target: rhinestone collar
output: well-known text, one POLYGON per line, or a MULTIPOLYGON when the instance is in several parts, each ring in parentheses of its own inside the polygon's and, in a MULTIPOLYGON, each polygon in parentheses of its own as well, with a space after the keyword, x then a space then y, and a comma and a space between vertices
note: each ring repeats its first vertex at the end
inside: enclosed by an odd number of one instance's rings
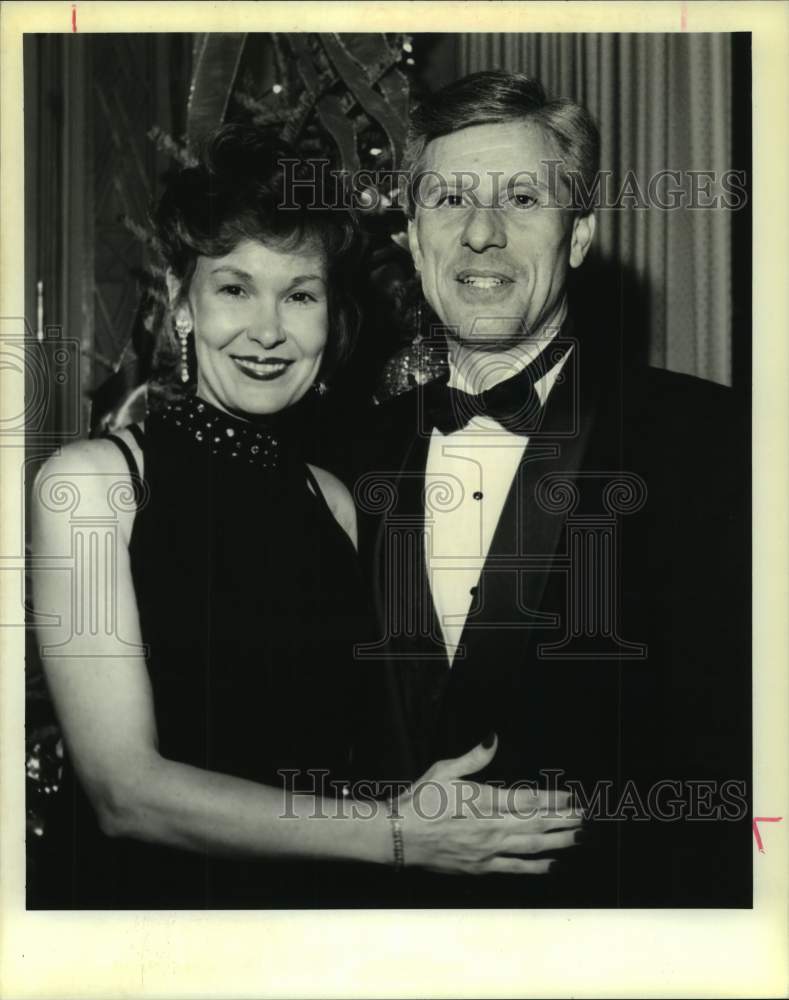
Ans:
POLYGON ((197 397, 191 396, 167 405, 160 415, 161 421, 167 426, 177 429, 214 456, 220 456, 263 469, 275 469, 280 466, 282 458, 279 434, 274 431, 270 424, 258 419, 251 421, 232 416, 197 397))

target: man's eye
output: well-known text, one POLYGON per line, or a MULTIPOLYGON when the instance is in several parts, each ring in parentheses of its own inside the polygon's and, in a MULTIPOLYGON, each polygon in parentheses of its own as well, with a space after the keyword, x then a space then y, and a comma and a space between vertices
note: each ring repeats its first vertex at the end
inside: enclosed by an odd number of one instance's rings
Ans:
POLYGON ((290 294, 287 301, 292 301, 301 304, 305 304, 312 303, 317 301, 315 297, 309 293, 304 291, 297 291, 290 294))
POLYGON ((512 198, 512 203, 519 208, 529 208, 537 204, 537 200, 534 196, 523 193, 515 193, 512 198))
POLYGON ((461 193, 446 193, 439 198, 438 203, 439 206, 450 207, 462 207, 464 203, 464 195, 461 193))
POLYGON ((220 293, 233 297, 241 297, 246 294, 245 289, 239 285, 225 285, 220 288, 220 293))

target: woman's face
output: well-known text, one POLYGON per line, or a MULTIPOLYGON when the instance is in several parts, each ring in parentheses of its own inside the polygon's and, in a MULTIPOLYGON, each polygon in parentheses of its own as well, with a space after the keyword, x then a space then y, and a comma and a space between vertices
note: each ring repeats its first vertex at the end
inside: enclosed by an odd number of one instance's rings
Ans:
POLYGON ((176 320, 187 314, 193 326, 198 369, 197 392, 201 398, 227 411, 242 411, 252 414, 272 414, 297 402, 315 381, 327 341, 328 319, 325 254, 314 243, 305 242, 294 250, 279 250, 255 240, 243 240, 226 257, 199 257, 186 300, 176 310, 176 320))

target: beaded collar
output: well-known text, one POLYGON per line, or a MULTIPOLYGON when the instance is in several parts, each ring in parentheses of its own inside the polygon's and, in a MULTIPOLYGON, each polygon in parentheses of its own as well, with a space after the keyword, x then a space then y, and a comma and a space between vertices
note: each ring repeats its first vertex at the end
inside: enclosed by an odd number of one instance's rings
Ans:
POLYGON ((278 468, 282 461, 280 435, 274 430, 271 422, 259 417, 251 421, 232 416, 197 397, 191 396, 167 405, 158 416, 164 425, 177 429, 215 456, 224 457, 269 470, 278 468))

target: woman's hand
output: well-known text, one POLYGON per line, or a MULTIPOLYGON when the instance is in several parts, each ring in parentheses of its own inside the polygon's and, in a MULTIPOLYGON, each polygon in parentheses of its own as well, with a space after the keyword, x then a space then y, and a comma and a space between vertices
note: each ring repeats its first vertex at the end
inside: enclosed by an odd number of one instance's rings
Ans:
POLYGON ((495 873, 526 874, 546 874, 555 860, 551 855, 576 844, 583 816, 572 804, 570 792, 502 788, 461 779, 482 770, 494 757, 498 745, 495 738, 490 748, 480 744, 461 757, 435 763, 397 802, 396 815, 401 816, 405 864, 448 873, 482 874, 495 873))

